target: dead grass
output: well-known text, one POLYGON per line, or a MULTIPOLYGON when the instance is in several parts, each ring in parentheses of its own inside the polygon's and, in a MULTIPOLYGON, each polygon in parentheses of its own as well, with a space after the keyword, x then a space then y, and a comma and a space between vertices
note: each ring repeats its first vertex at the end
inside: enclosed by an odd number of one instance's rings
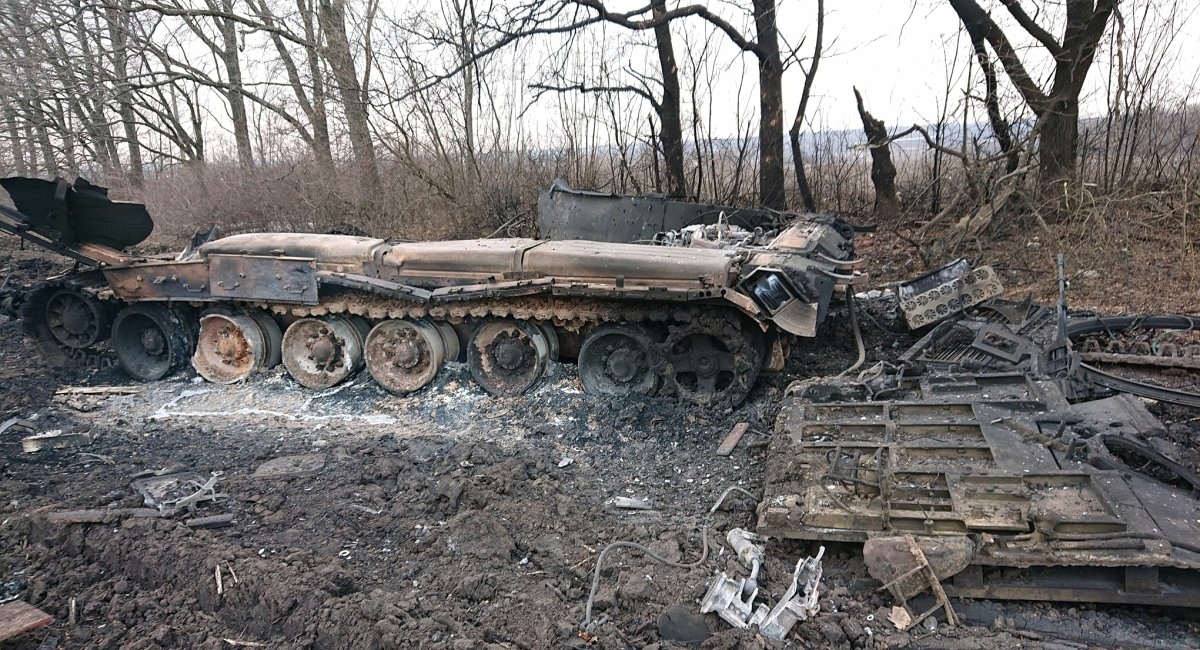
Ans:
POLYGON ((929 240, 917 243, 907 237, 920 223, 881 224, 880 233, 865 237, 859 249, 873 261, 873 280, 884 282, 902 280, 927 270, 923 255, 936 265, 963 255, 977 264, 991 264, 1001 275, 1009 297, 1021 297, 1031 292, 1038 301, 1057 301, 1056 252, 1066 254, 1069 305, 1073 308, 1094 310, 1112 314, 1159 312, 1199 313, 1200 309, 1200 197, 1186 187, 1164 190, 1071 200, 1049 220, 1050 210, 1034 208, 1018 216, 1009 215, 976 239, 964 239, 957 231, 945 230, 929 240))

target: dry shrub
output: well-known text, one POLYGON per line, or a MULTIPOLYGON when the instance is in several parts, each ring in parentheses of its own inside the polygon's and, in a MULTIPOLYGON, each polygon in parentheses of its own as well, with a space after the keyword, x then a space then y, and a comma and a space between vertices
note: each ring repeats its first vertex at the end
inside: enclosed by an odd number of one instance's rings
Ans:
POLYGON ((135 190, 114 178, 113 196, 145 203, 156 221, 155 244, 170 245, 198 230, 217 225, 223 234, 270 231, 366 234, 383 238, 416 240, 487 236, 506 223, 513 233, 531 235, 538 190, 549 186, 554 168, 532 159, 504 168, 505 161, 480 167, 481 173, 453 185, 454 193, 440 192, 399 166, 385 162, 381 166, 381 191, 366 195, 359 176, 350 166, 327 171, 311 161, 247 170, 216 164, 176 167, 147 180, 143 188, 135 190))

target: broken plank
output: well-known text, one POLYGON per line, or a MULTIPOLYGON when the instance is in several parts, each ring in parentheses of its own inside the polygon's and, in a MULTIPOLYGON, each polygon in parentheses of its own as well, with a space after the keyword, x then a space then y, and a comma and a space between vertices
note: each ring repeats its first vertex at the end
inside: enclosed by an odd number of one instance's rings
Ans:
POLYGON ((140 389, 135 387, 123 386, 69 386, 58 389, 54 395, 129 395, 138 393, 140 389))
POLYGON ((91 432, 79 433, 65 433, 58 430, 26 437, 22 441, 22 448, 25 453, 31 453, 47 449, 59 449, 76 446, 84 446, 92 444, 93 438, 91 432))
POLYGON ((735 425, 716 450, 715 455, 727 457, 731 455, 733 450, 749 428, 749 423, 744 422, 740 422, 735 425))
POLYGON ((210 529, 231 526, 235 518, 235 514, 230 513, 187 519, 184 523, 191 528, 210 529))
POLYGON ((11 601, 0 605, 0 641, 11 638, 49 624, 53 621, 53 617, 39 609, 22 601, 11 601))

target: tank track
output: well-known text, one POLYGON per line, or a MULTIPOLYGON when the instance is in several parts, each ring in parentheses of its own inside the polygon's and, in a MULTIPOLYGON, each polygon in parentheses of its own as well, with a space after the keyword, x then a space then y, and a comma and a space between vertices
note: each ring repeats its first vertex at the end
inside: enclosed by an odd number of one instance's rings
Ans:
POLYGON ((751 321, 735 309, 725 305, 689 305, 654 301, 638 302, 540 296, 523 298, 473 300, 430 307, 406 305, 384 297, 355 295, 336 297, 316 306, 245 302, 244 306, 268 310, 277 316, 310 317, 330 315, 354 315, 374 320, 412 318, 427 318, 455 323, 492 318, 507 318, 547 322, 572 333, 583 333, 594 326, 617 322, 637 323, 662 328, 664 355, 654 369, 667 380, 659 394, 675 394, 684 399, 718 409, 730 409, 744 401, 754 384, 768 352, 764 333, 751 321), (730 386, 707 398, 687 387, 674 385, 668 350, 682 335, 708 330, 729 347, 734 356, 735 377, 730 386))
MULTIPOLYGON (((663 353, 654 370, 666 380, 659 394, 672 394, 718 408, 730 408, 743 401, 754 383, 768 348, 757 325, 730 306, 710 304, 685 304, 660 301, 639 302, 552 296, 484 299, 432 305, 411 305, 386 297, 344 291, 331 295, 316 306, 250 301, 229 301, 218 303, 192 303, 199 310, 225 304, 267 311, 277 317, 303 318, 333 315, 358 316, 371 320, 428 318, 453 324, 495 318, 549 323, 562 330, 580 335, 601 324, 619 322, 644 324, 660 334, 663 353), (682 335, 707 329, 728 346, 734 356, 737 377, 728 388, 706 400, 691 390, 674 385, 670 379, 674 376, 667 351, 682 335)), ((101 273, 91 273, 48 281, 27 296, 21 314, 27 340, 52 363, 71 363, 94 368, 108 368, 118 363, 109 344, 71 349, 57 342, 46 325, 43 313, 48 296, 66 287, 107 302, 115 310, 128 304, 112 296, 101 273)))
MULTIPOLYGON (((544 297, 482 299, 431 306, 407 305, 385 297, 371 296, 339 296, 313 306, 272 303, 246 302, 245 306, 265 309, 277 315, 300 317, 321 316, 333 314, 354 315, 374 320, 409 318, 428 318, 456 323, 470 319, 493 318, 508 318, 549 322, 567 331, 580 332, 593 325, 605 322, 632 322, 653 323, 688 322, 714 310, 713 306, 702 307, 662 302, 632 303, 628 301, 609 301, 585 298, 544 297)), ((733 309, 721 306, 715 308, 735 314, 733 309)))

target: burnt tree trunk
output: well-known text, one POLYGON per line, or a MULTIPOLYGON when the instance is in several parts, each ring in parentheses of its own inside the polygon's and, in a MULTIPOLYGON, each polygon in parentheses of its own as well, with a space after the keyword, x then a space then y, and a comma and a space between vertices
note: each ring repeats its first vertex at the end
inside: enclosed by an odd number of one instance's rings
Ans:
POLYGON ((376 198, 381 185, 379 170, 370 131, 368 112, 350 48, 345 25, 345 0, 320 0, 318 10, 318 21, 326 42, 325 57, 330 66, 345 115, 354 159, 360 179, 364 203, 376 198))
POLYGON ((782 64, 778 41, 775 0, 753 0, 753 6, 756 29, 760 92, 759 165, 760 183, 760 201, 763 206, 777 210, 787 210, 785 189, 783 117, 782 98, 782 64))
POLYGON ((1039 152, 1040 170, 1044 180, 1051 181, 1069 178, 1075 173, 1078 148, 1078 117, 1079 103, 1076 96, 1049 103, 1045 110, 1040 135, 1039 152))
MULTIPOLYGON (((657 108, 660 125, 659 141, 662 149, 669 196, 678 197, 689 196, 684 167, 684 156, 680 105, 681 99, 681 90, 670 27, 670 20, 655 24, 654 31, 662 79, 662 96, 657 108)), ((652 14, 654 19, 660 20, 666 12, 666 0, 652 0, 652 14)))
POLYGON ((893 218, 899 214, 899 202, 895 185, 897 173, 890 155, 889 136, 884 122, 874 117, 866 110, 861 94, 854 88, 858 112, 862 121, 864 132, 868 139, 868 145, 872 159, 871 178, 875 191, 874 217, 884 219, 893 218))
MULTIPOLYGON (((240 167, 249 169, 254 165, 245 98, 243 94, 243 83, 239 57, 239 49, 237 37, 237 27, 233 20, 219 17, 216 21, 222 41, 220 55, 227 72, 228 82, 228 89, 225 94, 229 106, 234 133, 236 150, 240 167)), ((221 7, 224 12, 232 14, 234 10, 233 0, 223 0, 221 7)))

